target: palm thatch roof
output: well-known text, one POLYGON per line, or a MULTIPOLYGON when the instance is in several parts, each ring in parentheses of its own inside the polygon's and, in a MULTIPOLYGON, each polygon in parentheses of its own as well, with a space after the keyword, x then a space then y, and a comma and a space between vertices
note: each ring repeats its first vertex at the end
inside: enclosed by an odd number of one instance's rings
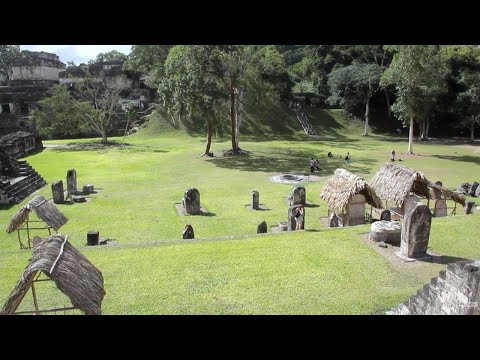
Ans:
POLYGON ((451 199, 464 205, 465 199, 462 194, 455 193, 431 182, 427 179, 423 173, 397 164, 386 162, 372 178, 370 185, 381 198, 393 203, 401 208, 406 198, 410 193, 429 198, 430 196, 430 188, 438 189, 446 199, 451 199))
POLYGON ((44 197, 38 195, 30 201, 17 212, 12 218, 6 230, 8 234, 17 229, 21 228, 23 224, 26 220, 28 216, 29 212, 33 210, 38 217, 50 226, 56 231, 69 220, 52 204, 47 201, 44 197))
POLYGON ((357 194, 361 194, 365 196, 367 203, 377 208, 381 208, 382 204, 380 199, 372 188, 360 177, 344 169, 336 169, 333 176, 329 179, 323 188, 320 197, 327 202, 330 209, 337 214, 345 213, 348 204, 353 196, 357 194))
POLYGON ((54 235, 39 244, 34 248, 33 255, 23 274, 17 283, 0 312, 0 314, 13 314, 16 310, 30 287, 38 271, 42 271, 50 278, 54 281, 56 285, 63 293, 69 297, 73 305, 82 311, 87 315, 101 315, 101 304, 105 294, 103 277, 101 272, 84 256, 67 241, 68 236, 54 235))

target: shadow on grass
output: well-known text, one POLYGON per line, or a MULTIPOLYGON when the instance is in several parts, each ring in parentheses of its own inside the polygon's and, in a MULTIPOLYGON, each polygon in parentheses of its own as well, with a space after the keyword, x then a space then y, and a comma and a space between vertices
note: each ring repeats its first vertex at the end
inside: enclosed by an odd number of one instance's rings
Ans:
MULTIPOLYGON (((331 176, 337 168, 345 168, 345 162, 342 157, 332 158, 328 158, 325 154, 322 158, 313 153, 302 149, 273 148, 269 153, 258 151, 244 155, 208 158, 206 160, 219 167, 244 171, 256 171, 276 173, 306 173, 310 172, 310 158, 319 158, 322 170, 316 174, 319 176, 331 176)), ((369 171, 369 165, 367 161, 363 162, 357 160, 352 162, 348 170, 354 173, 358 172, 363 173, 369 171)))
POLYGON ((194 216, 205 216, 209 217, 216 216, 216 214, 214 213, 209 212, 205 212, 201 211, 202 212, 194 216))
POLYGON ((431 255, 427 253, 430 257, 428 258, 423 259, 419 260, 419 261, 437 264, 440 264, 444 265, 449 264, 454 262, 470 260, 465 258, 459 257, 448 256, 442 255, 431 255))
POLYGON ((447 155, 432 155, 432 157, 435 157, 440 159, 457 161, 473 163, 474 164, 480 165, 480 156, 462 155, 463 156, 447 155))
POLYGON ((56 146, 48 146, 52 151, 59 152, 87 151, 104 151, 110 149, 119 149, 126 152, 148 152, 165 153, 169 151, 165 150, 159 149, 153 146, 143 145, 133 145, 129 143, 122 143, 113 141, 106 144, 102 144, 101 142, 96 141, 94 142, 74 142, 56 146))

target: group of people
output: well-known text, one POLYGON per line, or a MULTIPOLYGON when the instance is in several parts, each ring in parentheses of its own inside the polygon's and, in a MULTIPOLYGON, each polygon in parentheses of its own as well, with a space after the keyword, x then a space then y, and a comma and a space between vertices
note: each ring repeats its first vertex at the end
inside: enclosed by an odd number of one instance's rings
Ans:
POLYGON ((313 173, 315 169, 316 170, 320 171, 322 169, 319 166, 319 162, 318 157, 315 161, 313 157, 312 157, 310 161, 310 172, 313 173))

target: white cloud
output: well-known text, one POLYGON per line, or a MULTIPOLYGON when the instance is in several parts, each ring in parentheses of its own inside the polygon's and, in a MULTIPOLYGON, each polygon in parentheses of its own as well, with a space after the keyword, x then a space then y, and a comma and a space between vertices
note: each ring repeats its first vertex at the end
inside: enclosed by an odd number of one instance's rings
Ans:
POLYGON ((85 63, 94 58, 100 53, 116 50, 125 54, 129 54, 132 45, 22 45, 19 47, 23 50, 38 51, 43 51, 55 54, 59 56, 61 61, 65 63, 69 61, 74 61, 76 64, 85 63))

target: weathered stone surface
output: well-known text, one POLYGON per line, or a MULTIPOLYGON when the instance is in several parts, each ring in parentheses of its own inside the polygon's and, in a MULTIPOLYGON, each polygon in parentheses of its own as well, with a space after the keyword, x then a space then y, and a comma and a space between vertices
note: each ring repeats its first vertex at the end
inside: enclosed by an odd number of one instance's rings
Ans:
POLYGON ((475 197, 480 197, 480 186, 478 186, 475 192, 475 197))
POLYGON ((339 220, 336 214, 332 212, 330 215, 329 220, 329 227, 338 227, 339 225, 339 220))
POLYGON ((388 247, 386 243, 382 241, 378 243, 378 246, 383 248, 387 248, 388 247))
POLYGON ((385 210, 383 211, 382 212, 380 218, 381 222, 382 220, 385 221, 391 221, 391 212, 389 210, 385 210))
POLYGON ((193 227, 189 224, 187 224, 184 229, 182 233, 182 235, 183 239, 194 239, 194 232, 193 227))
POLYGON ((94 230, 87 232, 87 245, 90 246, 94 246, 99 245, 99 231, 95 230, 94 230))
POLYGON ((473 212, 473 208, 475 204, 475 202, 469 201, 470 202, 466 202, 464 209, 464 211, 466 215, 474 213, 473 212))
POLYGON ((257 234, 266 233, 267 233, 267 225, 265 221, 263 221, 258 225, 257 230, 257 234))
MULTIPOLYGON (((294 205, 289 207, 288 214, 287 227, 288 231, 292 231, 296 230, 296 224, 297 224, 295 215, 296 213, 296 209, 300 206, 298 205, 294 205)), ((303 208, 303 212, 304 212, 303 216, 303 220, 301 229, 303 230, 305 225, 305 217, 306 213, 305 208, 303 208)))
POLYGON ((71 197, 73 202, 80 203, 86 202, 86 198, 83 196, 73 196, 71 197))
POLYGON ((32 240, 32 242, 33 248, 34 248, 44 240, 38 236, 34 236, 32 240))
POLYGON ((73 195, 77 193, 77 182, 76 171, 75 169, 71 169, 67 171, 67 191, 69 195, 73 195))
POLYGON ((53 199, 54 203, 58 204, 62 204, 64 201, 64 193, 63 182, 62 180, 58 180, 58 181, 53 182, 51 186, 53 197, 53 199))
POLYGON ((92 194, 94 191, 94 186, 90 184, 88 184, 83 186, 83 194, 86 195, 92 194))
POLYGON ((467 195, 470 188, 471 184, 467 183, 461 183, 457 188, 457 192, 459 192, 465 195, 467 195))
POLYGON ((432 214, 427 206, 423 204, 416 204, 411 211, 405 214, 401 234, 400 254, 409 258, 413 258, 426 256, 426 253, 428 245, 431 223, 432 214))
POLYGON ((259 208, 259 192, 257 191, 253 191, 252 194, 252 200, 251 204, 253 209, 258 210, 259 208))
POLYGON ((436 217, 444 217, 448 215, 448 211, 446 201, 442 199, 440 199, 435 201, 434 213, 433 216, 436 217))
POLYGON ((375 222, 371 224, 371 229, 370 236, 373 241, 378 242, 383 242, 391 244, 396 246, 400 245, 401 237, 401 231, 402 227, 401 223, 392 221, 387 221, 381 220, 375 222))
POLYGON ((403 206, 403 212, 404 216, 414 208, 417 204, 421 204, 422 203, 420 198, 417 195, 411 194, 407 196, 402 206, 403 206))
POLYGON ((185 212, 188 214, 192 215, 196 215, 201 213, 200 199, 200 195, 199 191, 195 188, 191 188, 187 190, 186 189, 182 203, 185 208, 185 212))
POLYGON ((468 193, 469 196, 475 196, 477 188, 478 188, 479 184, 478 182, 474 182, 470 187, 468 193))
POLYGON ((289 204, 290 206, 302 204, 305 205, 306 203, 306 191, 304 187, 300 186, 295 188, 294 189, 289 199, 289 204))
POLYGON ((438 277, 432 279, 430 283, 421 288, 417 293, 395 308, 386 313, 390 315, 480 315, 480 260, 461 261, 449 264, 446 270, 441 271, 438 277))

